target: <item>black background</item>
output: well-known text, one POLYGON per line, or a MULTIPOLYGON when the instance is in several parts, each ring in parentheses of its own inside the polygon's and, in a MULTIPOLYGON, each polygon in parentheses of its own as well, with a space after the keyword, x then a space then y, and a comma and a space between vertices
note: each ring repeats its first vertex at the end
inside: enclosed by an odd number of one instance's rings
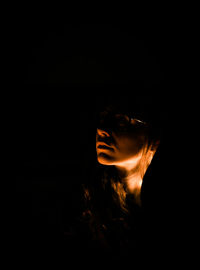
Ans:
MULTIPOLYGON (((133 85, 142 81, 150 94, 157 94, 165 100, 165 105, 170 116, 176 93, 177 85, 176 81, 177 77, 177 56, 176 31, 165 21, 158 23, 152 20, 141 21, 135 21, 128 19, 122 22, 107 24, 67 24, 64 20, 40 18, 30 19, 26 18, 26 22, 22 21, 17 25, 16 41, 15 80, 16 90, 12 96, 14 145, 13 153, 16 167, 16 185, 15 216, 12 221, 19 241, 29 248, 41 246, 53 245, 55 239, 62 243, 64 235, 69 229, 69 224, 79 209, 79 196, 80 186, 94 156, 94 141, 95 129, 94 112, 99 103, 109 96, 114 95, 120 90, 134 98, 133 85)), ((165 157, 167 162, 170 154, 171 138, 172 134, 170 132, 166 135, 168 152, 165 157)))

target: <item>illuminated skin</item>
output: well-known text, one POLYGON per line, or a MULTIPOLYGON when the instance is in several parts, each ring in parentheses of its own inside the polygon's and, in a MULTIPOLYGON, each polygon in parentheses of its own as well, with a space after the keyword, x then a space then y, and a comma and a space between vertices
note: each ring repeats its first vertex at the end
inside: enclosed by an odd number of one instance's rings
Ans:
POLYGON ((120 114, 115 114, 115 119, 118 123, 114 129, 107 129, 103 127, 97 128, 96 139, 96 145, 97 159, 100 164, 107 165, 114 165, 117 169, 122 179, 126 184, 129 191, 135 195, 137 203, 140 204, 140 195, 143 178, 146 171, 156 151, 156 147, 148 146, 147 141, 147 137, 145 131, 145 124, 140 121, 136 119, 129 119, 128 116, 120 114), (127 124, 129 120, 130 129, 124 128, 127 124))

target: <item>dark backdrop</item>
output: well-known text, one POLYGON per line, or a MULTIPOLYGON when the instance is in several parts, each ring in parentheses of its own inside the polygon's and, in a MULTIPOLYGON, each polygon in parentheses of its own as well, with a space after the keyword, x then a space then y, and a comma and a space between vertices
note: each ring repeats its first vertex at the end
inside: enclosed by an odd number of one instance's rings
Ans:
POLYGON ((173 91, 175 87, 172 83, 174 79, 175 62, 171 63, 175 53, 172 45, 174 36, 165 24, 148 23, 135 25, 131 20, 116 24, 68 24, 58 21, 40 19, 20 24, 17 35, 16 66, 16 90, 12 97, 13 108, 14 156, 16 167, 16 198, 15 202, 16 212, 13 222, 16 229, 19 241, 23 241, 23 245, 30 247, 31 243, 37 243, 36 247, 48 244, 53 247, 53 239, 62 243, 63 235, 69 230, 70 222, 79 210, 79 202, 80 188, 94 155, 95 128, 94 113, 99 102, 120 91, 134 98, 135 90, 134 86, 142 82, 150 95, 158 94, 163 102, 163 96, 169 108, 174 97, 173 91))

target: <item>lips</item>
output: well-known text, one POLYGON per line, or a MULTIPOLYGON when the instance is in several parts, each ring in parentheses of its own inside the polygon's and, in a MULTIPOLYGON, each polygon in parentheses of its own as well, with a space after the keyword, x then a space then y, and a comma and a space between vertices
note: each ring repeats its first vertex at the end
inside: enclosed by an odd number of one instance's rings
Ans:
POLYGON ((112 147, 104 142, 100 141, 102 142, 97 142, 96 147, 100 149, 112 149, 112 147))

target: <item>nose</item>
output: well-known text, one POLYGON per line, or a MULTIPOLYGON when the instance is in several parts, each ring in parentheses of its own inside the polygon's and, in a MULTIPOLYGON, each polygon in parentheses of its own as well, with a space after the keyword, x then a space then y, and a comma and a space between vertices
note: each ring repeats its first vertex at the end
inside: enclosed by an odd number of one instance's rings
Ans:
POLYGON ((102 129, 98 128, 97 129, 97 135, 101 137, 110 137, 110 134, 106 131, 102 129))

